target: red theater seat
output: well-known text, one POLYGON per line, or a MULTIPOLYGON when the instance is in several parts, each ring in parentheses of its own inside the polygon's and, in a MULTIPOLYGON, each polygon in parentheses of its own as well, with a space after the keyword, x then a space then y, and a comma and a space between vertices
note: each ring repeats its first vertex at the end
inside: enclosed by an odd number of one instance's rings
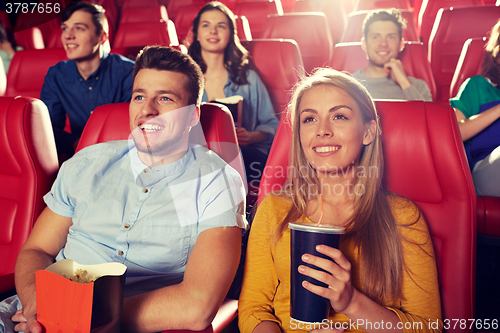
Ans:
POLYGON ((240 40, 252 40, 253 38, 248 20, 245 16, 237 16, 235 17, 236 23, 236 28, 238 37, 240 40))
MULTIPOLYGON (((403 65, 405 71, 408 76, 412 76, 423 80, 427 83, 432 95, 434 101, 436 97, 436 87, 429 62, 428 62, 424 45, 420 42, 405 42, 405 48, 400 54, 399 58, 403 65)), ((335 45, 334 52, 329 66, 340 71, 345 71, 353 73, 359 69, 365 69, 368 65, 365 52, 361 49, 361 42, 354 43, 339 43, 335 45)))
POLYGON ((477 231, 478 235, 482 235, 500 238, 500 197, 484 196, 477 196, 477 231))
POLYGON ((316 67, 326 66, 332 57, 333 42, 327 20, 324 13, 318 12, 316 13, 287 13, 283 15, 269 15, 266 21, 263 38, 269 39, 274 38, 292 39, 296 41, 299 46, 306 72, 310 72, 316 67))
POLYGON ((166 46, 175 45, 179 45, 174 23, 170 20, 167 22, 159 22, 124 23, 120 25, 113 43, 112 47, 127 47, 132 46, 161 45, 166 46))
POLYGON ((364 10, 369 10, 389 8, 405 9, 409 10, 411 7, 409 0, 356 0, 355 11, 364 10))
POLYGON ((143 7, 155 7, 159 6, 158 0, 125 0, 122 7, 122 10, 126 8, 143 7))
POLYGON ((52 128, 47 108, 41 101, 27 97, 0 97, 0 153, 2 157, 0 165, 0 209, 1 213, 0 224, 0 293, 13 288, 13 272, 18 253, 32 229, 34 222, 45 206, 42 197, 49 191, 58 170, 58 162, 52 128))
POLYGON ((60 61, 67 60, 65 49, 43 49, 41 50, 24 50, 16 52, 11 62, 7 77, 7 83, 6 96, 14 96, 21 95, 39 98, 41 89, 44 81, 45 76, 49 68, 60 61))
POLYGON ((460 87, 465 80, 470 77, 481 74, 481 67, 484 57, 484 49, 486 42, 486 37, 481 38, 476 38, 468 39, 464 44, 453 76, 450 88, 450 97, 455 97, 457 94, 460 87))
POLYGON ((347 24, 347 18, 345 4, 348 1, 340 0, 321 1, 313 0, 302 0, 298 2, 297 0, 292 12, 302 13, 307 12, 322 12, 326 15, 332 38, 334 43, 340 42, 347 24))
POLYGON ((234 8, 233 13, 238 16, 243 15, 248 19, 251 31, 252 31, 252 37, 257 39, 262 38, 273 38, 271 37, 263 37, 266 21, 268 15, 283 15, 283 10, 280 1, 268 0, 270 1, 257 1, 237 2, 234 8))
MULTIPOLYGON (((196 17, 199 11, 202 7, 202 4, 193 4, 191 5, 182 6, 177 8, 174 21, 176 29, 179 40, 183 43, 187 37, 191 35, 190 33, 193 21, 196 17)), ((190 39, 193 37, 189 37, 190 39)))
MULTIPOLYGON (((476 197, 464 150, 461 144, 461 139, 454 112, 451 107, 440 103, 413 101, 377 101, 376 105, 381 121, 388 190, 410 198, 419 206, 428 224, 433 241, 438 269, 443 319, 451 320, 458 318, 466 320, 474 318, 476 215, 476 197)), ((259 202, 271 191, 281 188, 284 184, 286 175, 275 170, 286 170, 290 151, 291 135, 291 126, 282 118, 272 147, 260 185, 259 202)), ((465 330, 458 326, 450 328, 447 332, 474 332, 468 325, 465 330)))
POLYGON ((22 47, 25 50, 41 49, 45 48, 45 42, 44 42, 41 30, 37 27, 33 27, 15 32, 14 34, 17 45, 22 47))
POLYGON ((126 23, 137 23, 155 21, 161 21, 168 22, 169 18, 167 13, 166 6, 160 5, 156 7, 130 7, 122 9, 120 20, 120 25, 126 23))
MULTIPOLYGON (((366 16, 369 11, 357 11, 349 14, 347 21, 347 26, 344 33, 342 37, 342 42, 359 42, 363 36, 362 24, 366 16)), ((407 28, 403 30, 403 38, 407 41, 420 41, 420 40, 417 34, 413 11, 407 10, 401 10, 402 16, 407 22, 407 28)))
MULTIPOLYGON (((429 44, 429 39, 433 26, 436 17, 439 9, 452 7, 456 8, 460 7, 481 6, 483 5, 483 0, 423 0, 418 14, 417 27, 417 31, 422 40, 426 46, 429 44)), ((471 22, 470 20, 474 18, 470 15, 467 22, 471 22)), ((475 19, 480 19, 479 17, 475 19)))
POLYGON ((490 6, 478 6, 476 7, 464 7, 458 8, 440 9, 436 18, 430 38, 428 49, 428 56, 436 83, 438 96, 437 100, 447 102, 449 98, 450 86, 463 45, 468 38, 480 38, 485 36, 497 22, 500 16, 500 7, 490 6))
POLYGON ((289 101, 289 91, 304 74, 304 68, 299 48, 297 44, 294 40, 285 40, 281 39, 265 40, 262 39, 243 42, 243 46, 249 51, 251 64, 255 69, 266 86, 274 106, 276 115, 279 117, 284 112, 289 101))

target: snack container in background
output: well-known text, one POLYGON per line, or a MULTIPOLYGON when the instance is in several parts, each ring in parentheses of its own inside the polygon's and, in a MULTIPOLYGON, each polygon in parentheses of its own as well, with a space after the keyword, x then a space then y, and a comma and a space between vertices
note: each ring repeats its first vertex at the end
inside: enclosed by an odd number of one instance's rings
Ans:
POLYGON ((72 332, 95 332, 120 333, 120 319, 123 301, 126 266, 120 263, 109 263, 94 265, 81 265, 69 259, 64 259, 53 264, 46 269, 36 272, 37 319, 44 328, 44 332, 49 333, 72 332), (75 272, 83 272, 84 278, 92 279, 92 282, 84 283, 75 282, 68 279, 75 276, 75 272))

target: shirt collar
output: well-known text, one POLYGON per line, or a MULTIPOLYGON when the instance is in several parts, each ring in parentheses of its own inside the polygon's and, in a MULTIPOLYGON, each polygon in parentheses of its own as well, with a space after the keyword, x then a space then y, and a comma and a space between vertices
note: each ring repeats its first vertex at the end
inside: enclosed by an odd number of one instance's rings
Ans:
POLYGON ((132 138, 129 142, 129 153, 132 170, 136 184, 142 187, 147 187, 155 184, 164 179, 171 181, 176 179, 186 172, 188 166, 195 158, 193 151, 193 147, 189 147, 185 155, 178 160, 164 165, 161 165, 151 168, 142 162, 138 155, 138 151, 132 138))

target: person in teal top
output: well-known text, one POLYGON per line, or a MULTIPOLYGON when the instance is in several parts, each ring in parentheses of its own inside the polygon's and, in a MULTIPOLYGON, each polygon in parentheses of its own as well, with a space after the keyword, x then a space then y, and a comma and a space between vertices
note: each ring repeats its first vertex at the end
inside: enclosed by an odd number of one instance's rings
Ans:
POLYGON ((456 97, 450 99, 450 104, 454 108, 462 138, 464 142, 477 194, 482 195, 500 196, 500 74, 500 56, 499 51, 500 23, 500 19, 491 31, 490 38, 486 46, 485 57, 482 66, 482 75, 477 75, 466 80, 462 85, 456 97))

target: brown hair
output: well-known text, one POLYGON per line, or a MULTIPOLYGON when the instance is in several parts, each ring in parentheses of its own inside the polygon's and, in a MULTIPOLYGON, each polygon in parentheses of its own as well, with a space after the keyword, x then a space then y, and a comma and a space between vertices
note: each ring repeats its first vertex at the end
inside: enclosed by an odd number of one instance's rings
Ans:
POLYGON ((500 19, 492 29, 490 33, 490 37, 485 47, 485 57, 482 66, 481 70, 483 76, 489 78, 497 87, 500 87, 500 57, 499 53, 500 49, 500 19))
POLYGON ((105 11, 103 7, 97 4, 81 1, 70 3, 63 11, 61 18, 62 23, 66 22, 76 11, 83 11, 88 13, 92 15, 92 21, 96 29, 96 35, 99 37, 102 31, 109 33, 109 28, 107 19, 105 15, 105 11))
POLYGON ((189 94, 188 104, 200 105, 204 86, 204 80, 202 72, 196 62, 190 57, 190 56, 170 47, 155 45, 153 46, 147 46, 142 49, 137 56, 133 71, 134 80, 138 72, 142 69, 152 69, 176 72, 184 74, 188 79, 185 87, 189 94))
POLYGON ((300 143, 300 117, 299 110, 301 99, 305 92, 318 85, 327 85, 340 88, 352 97, 361 111, 362 117, 365 124, 373 120, 378 124, 374 140, 369 144, 363 147, 359 160, 359 170, 365 170, 365 176, 360 176, 356 171, 355 187, 364 188, 363 194, 355 190, 354 211, 346 225, 348 231, 344 237, 353 241, 360 250, 360 256, 362 264, 361 281, 364 293, 369 297, 380 304, 385 304, 390 298, 395 299, 402 296, 402 278, 404 262, 402 249, 401 238, 397 230, 397 225, 388 200, 389 193, 382 188, 382 179, 384 163, 378 116, 373 102, 367 91, 359 82, 349 75, 327 68, 320 68, 302 80, 296 86, 288 110, 292 124, 291 170, 300 170, 289 174, 287 186, 289 190, 284 194, 291 199, 293 204, 287 215, 275 231, 275 242, 279 239, 287 228, 289 222, 295 221, 306 214, 307 203, 311 198, 315 198, 317 194, 306 193, 301 189, 320 184, 316 172, 308 162, 300 143), (374 178, 367 172, 376 167, 377 174, 374 178))
POLYGON ((388 21, 392 22, 396 24, 398 28, 399 37, 400 41, 402 37, 402 30, 406 28, 406 20, 402 16, 401 12, 395 8, 389 9, 381 9, 372 11, 368 13, 363 22, 362 27, 364 38, 367 39, 368 31, 369 33, 369 28, 371 24, 377 21, 388 21))
POLYGON ((247 78, 249 69, 248 60, 249 53, 242 45, 237 34, 235 17, 231 10, 227 6, 222 3, 214 0, 213 2, 207 3, 198 13, 192 25, 193 40, 188 49, 188 53, 199 65, 203 73, 207 71, 207 66, 204 61, 201 54, 201 46, 197 38, 198 29, 202 13, 212 10, 218 10, 226 15, 228 20, 230 33, 228 45, 226 46, 224 56, 224 62, 229 72, 230 78, 235 84, 239 85, 248 84, 247 78))

